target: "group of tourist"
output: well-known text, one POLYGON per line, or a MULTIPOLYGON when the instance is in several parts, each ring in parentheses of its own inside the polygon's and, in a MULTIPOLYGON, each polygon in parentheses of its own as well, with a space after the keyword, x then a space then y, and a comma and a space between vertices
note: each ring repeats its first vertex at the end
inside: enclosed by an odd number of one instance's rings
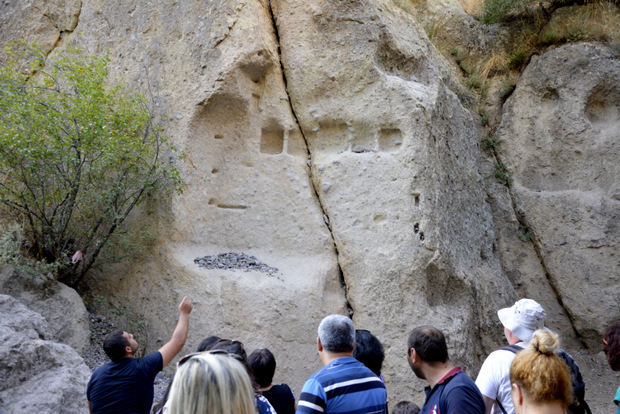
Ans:
MULTIPOLYGON (((266 348, 256 350, 248 356, 241 342, 212 336, 202 341, 194 353, 183 356, 177 363, 177 370, 162 400, 153 406, 155 377, 181 350, 187 338, 192 303, 186 296, 179 306, 179 319, 170 341, 153 353, 141 358, 134 358, 138 345, 130 332, 114 331, 104 340, 103 349, 112 360, 94 371, 87 387, 88 402, 91 413, 142 413, 195 414, 217 413, 226 414, 317 414, 321 413, 348 414, 388 413, 386 384, 381 372, 385 351, 378 339, 366 330, 356 330, 350 318, 340 315, 329 315, 322 320, 318 328, 317 345, 318 355, 324 367, 305 381, 297 402, 291 389, 285 384, 272 384, 277 362, 274 355, 266 348)), ((483 364, 475 382, 450 361, 445 337, 439 329, 429 326, 416 327, 408 336, 406 358, 415 376, 427 382, 425 402, 421 408, 411 401, 400 401, 388 410, 393 414, 544 413, 591 412, 583 397, 584 385, 576 363, 569 354, 559 348, 558 335, 544 327, 545 310, 532 299, 520 299, 512 307, 499 310, 498 315, 509 345, 491 353, 483 364)), ((620 370, 620 321, 607 329, 603 338, 605 352, 612 370, 620 370)), ((613 402, 620 405, 620 387, 613 402)))

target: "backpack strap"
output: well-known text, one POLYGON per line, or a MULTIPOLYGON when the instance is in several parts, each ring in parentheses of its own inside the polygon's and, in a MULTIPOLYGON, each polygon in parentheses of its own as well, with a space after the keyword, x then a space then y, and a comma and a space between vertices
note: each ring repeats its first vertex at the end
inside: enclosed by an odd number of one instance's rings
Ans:
MULTIPOLYGON (((522 350, 524 349, 514 343, 513 345, 503 346, 505 347, 500 348, 500 350, 503 350, 511 352, 515 354, 516 354, 522 350)), ((502 413, 507 414, 507 412, 499 400, 495 400, 495 401, 502 412, 502 413)))
POLYGON ((509 351, 515 354, 516 354, 522 350, 523 350, 523 348, 515 344, 511 345, 505 346, 499 349, 509 351))
POLYGON ((502 412, 502 413, 507 414, 507 412, 502 405, 499 400, 495 400, 495 401, 502 412))

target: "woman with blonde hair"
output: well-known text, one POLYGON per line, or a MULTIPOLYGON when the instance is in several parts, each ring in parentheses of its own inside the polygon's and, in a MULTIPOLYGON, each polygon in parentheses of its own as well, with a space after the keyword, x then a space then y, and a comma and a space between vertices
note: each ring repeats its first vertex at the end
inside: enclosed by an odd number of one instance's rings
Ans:
POLYGON ((252 414, 256 413, 252 383, 245 367, 230 354, 224 351, 208 351, 188 355, 180 359, 170 392, 169 406, 171 414, 252 414))
POLYGON ((550 331, 541 329, 534 332, 528 348, 518 353, 512 363, 510 371, 511 394, 516 414, 526 413, 531 414, 564 414, 567 408, 573 399, 571 377, 568 367, 554 352, 559 346, 558 335, 550 331))

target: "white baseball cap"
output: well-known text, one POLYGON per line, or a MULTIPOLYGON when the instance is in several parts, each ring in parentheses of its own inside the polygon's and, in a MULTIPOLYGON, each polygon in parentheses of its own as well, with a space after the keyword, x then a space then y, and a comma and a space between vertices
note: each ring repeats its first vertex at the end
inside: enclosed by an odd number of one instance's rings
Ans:
POLYGON ((546 314, 541 305, 532 299, 521 299, 515 303, 512 307, 500 309, 497 313, 500 320, 504 327, 510 330, 516 337, 525 342, 529 342, 533 335, 534 331, 544 328, 544 322, 546 314))

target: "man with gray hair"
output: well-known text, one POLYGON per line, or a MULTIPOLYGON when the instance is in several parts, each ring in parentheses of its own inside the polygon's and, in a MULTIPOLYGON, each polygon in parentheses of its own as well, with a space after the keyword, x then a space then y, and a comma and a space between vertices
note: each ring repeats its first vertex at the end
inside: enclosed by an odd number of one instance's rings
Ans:
POLYGON ((386 413, 387 393, 384 384, 373 372, 352 356, 355 345, 355 328, 350 318, 340 315, 331 315, 324 318, 320 324, 318 330, 317 345, 319 357, 325 367, 310 377, 303 386, 296 412, 313 414, 322 413, 339 414, 337 413, 364 414, 374 413, 381 414, 386 413))

